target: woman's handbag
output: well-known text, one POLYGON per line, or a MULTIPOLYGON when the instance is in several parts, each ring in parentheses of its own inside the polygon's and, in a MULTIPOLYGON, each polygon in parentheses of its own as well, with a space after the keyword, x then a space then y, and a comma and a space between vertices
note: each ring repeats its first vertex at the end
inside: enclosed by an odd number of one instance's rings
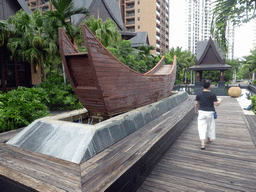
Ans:
MULTIPOLYGON (((202 93, 202 92, 201 90, 201 94, 205 102, 210 106, 204 97, 202 93)), ((217 114, 215 110, 214 115, 214 119, 217 119, 217 114)))
POLYGON ((217 114, 215 110, 214 115, 214 119, 217 119, 217 114))

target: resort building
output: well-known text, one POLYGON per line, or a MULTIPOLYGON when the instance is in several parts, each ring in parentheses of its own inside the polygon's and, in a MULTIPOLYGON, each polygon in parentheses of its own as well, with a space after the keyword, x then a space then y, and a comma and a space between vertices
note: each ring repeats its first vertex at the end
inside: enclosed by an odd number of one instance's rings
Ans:
POLYGON ((122 17, 127 31, 134 32, 139 32, 148 31, 149 44, 157 48, 154 50, 153 54, 162 54, 169 50, 169 0, 149 0, 145 1, 137 0, 119 0, 120 4, 122 17))
MULTIPOLYGON (((9 91, 9 90, 18 88, 18 86, 29 87, 41 83, 41 68, 20 59, 15 58, 7 47, 6 42, 0 47, 0 91, 5 92, 9 91)), ((27 5, 24 0, 0 0, 0 20, 5 20, 16 13, 18 10, 22 9, 28 14, 32 13, 27 5)), ((1 31, 5 29, 0 29, 1 31)))
MULTIPOLYGON (((211 30, 212 14, 212 10, 214 6, 213 0, 185 0, 185 17, 186 15, 185 23, 186 27, 185 40, 185 49, 189 50, 193 53, 196 54, 197 46, 198 41, 208 41, 211 35, 210 30, 211 30)), ((234 26, 229 22, 227 27, 227 31, 226 35, 228 43, 228 49, 227 58, 232 59, 234 55, 234 26)))

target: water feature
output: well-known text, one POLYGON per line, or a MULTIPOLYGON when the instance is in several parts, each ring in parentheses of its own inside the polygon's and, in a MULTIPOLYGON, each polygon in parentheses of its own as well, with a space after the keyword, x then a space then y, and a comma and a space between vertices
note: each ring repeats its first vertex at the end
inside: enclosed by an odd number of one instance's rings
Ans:
MULTIPOLYGON (((203 89, 198 87, 192 86, 194 87, 188 86, 178 86, 174 88, 173 91, 186 92, 190 95, 195 95, 200 91, 203 89)), ((218 96, 229 96, 228 93, 228 89, 231 87, 219 88, 217 86, 213 86, 212 88, 211 86, 211 91, 215 93, 218 96)), ((248 99, 249 100, 251 96, 253 96, 256 92, 255 91, 248 88, 241 88, 242 92, 240 98, 248 99)))

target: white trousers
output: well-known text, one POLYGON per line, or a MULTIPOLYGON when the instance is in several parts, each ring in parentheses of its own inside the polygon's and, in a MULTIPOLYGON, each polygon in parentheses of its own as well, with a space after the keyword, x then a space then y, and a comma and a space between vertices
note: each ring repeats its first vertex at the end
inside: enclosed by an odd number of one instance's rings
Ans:
POLYGON ((215 140, 215 127, 214 112, 212 111, 205 111, 199 110, 198 113, 198 128, 199 136, 200 140, 204 140, 209 137, 211 140, 215 140))

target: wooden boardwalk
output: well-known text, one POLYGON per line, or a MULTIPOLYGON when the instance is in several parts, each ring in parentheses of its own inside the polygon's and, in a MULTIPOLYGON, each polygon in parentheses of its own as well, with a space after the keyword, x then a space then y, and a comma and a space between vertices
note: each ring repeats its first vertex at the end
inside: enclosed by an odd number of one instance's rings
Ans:
POLYGON ((163 158, 153 170, 149 177, 148 177, 137 191, 142 192, 155 191, 155 192, 178 191, 256 191, 256 149, 252 141, 251 135, 248 130, 248 124, 241 108, 236 99, 228 97, 222 97, 223 101, 221 105, 216 108, 218 114, 218 118, 216 121, 216 139, 212 144, 207 144, 205 150, 200 150, 200 143, 197 128, 197 116, 193 119, 187 128, 182 134, 163 158))

